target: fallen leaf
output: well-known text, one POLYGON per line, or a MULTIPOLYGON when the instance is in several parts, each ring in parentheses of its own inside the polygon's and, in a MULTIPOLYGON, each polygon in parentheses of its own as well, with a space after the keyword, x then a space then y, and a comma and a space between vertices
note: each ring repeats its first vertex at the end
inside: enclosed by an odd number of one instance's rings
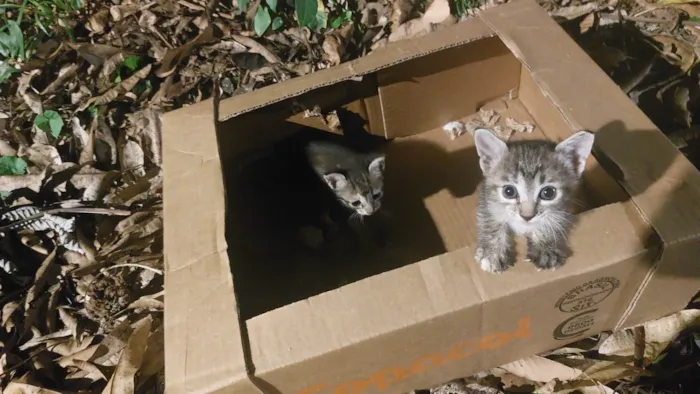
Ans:
POLYGON ((20 175, 4 176, 0 175, 0 192, 10 192, 26 188, 37 193, 41 188, 45 175, 43 174, 35 174, 19 176, 20 175))
POLYGON ((97 161, 103 163, 108 163, 112 165, 117 164, 117 145, 112 134, 112 132, 105 120, 103 114, 99 113, 98 116, 93 117, 90 134, 94 134, 95 140, 93 146, 95 156, 97 161))
POLYGON ((75 76, 79 68, 79 65, 75 63, 71 63, 61 67, 55 80, 50 84, 39 94, 43 96, 53 93, 60 88, 64 87, 64 84, 75 76))
POLYGON ((147 316, 134 324, 133 331, 122 353, 116 368, 111 378, 102 393, 107 394, 112 393, 117 394, 134 392, 135 386, 135 376, 143 361, 143 357, 146 351, 152 320, 151 315, 147 316))
POLYGON ((122 50, 113 46, 98 44, 76 44, 68 43, 78 54, 94 66, 101 66, 106 60, 115 55, 122 52, 122 50))
POLYGON ((4 390, 2 394, 62 394, 59 392, 55 391, 38 386, 27 383, 12 381, 7 386, 4 390))
POLYGON ((450 17, 450 8, 448 0, 434 0, 427 8, 422 17, 416 19, 410 20, 396 28, 396 30, 389 35, 388 40, 390 42, 423 35, 429 33, 432 24, 437 24, 441 23, 450 17))
POLYGON ((161 155, 161 112, 154 108, 149 108, 127 116, 133 127, 126 130, 129 136, 138 140, 145 153, 147 158, 155 165, 160 166, 162 162, 161 155))
POLYGON ((579 28, 581 33, 585 33, 589 31, 593 26, 595 24, 596 18, 596 14, 594 13, 589 13, 579 24, 579 28))
POLYGON ((331 33, 326 34, 322 47, 325 53, 325 56, 331 65, 337 65, 341 63, 341 53, 342 49, 340 41, 338 37, 331 33))
POLYGON ((690 100, 690 91, 687 87, 681 86, 677 86, 674 91, 674 114, 675 120, 687 128, 691 128, 692 119, 692 115, 688 108, 688 104, 690 100))
POLYGON ((180 62, 189 56, 192 51, 198 46, 211 42, 215 39, 214 30, 213 26, 209 26, 192 40, 177 48, 168 50, 161 62, 161 66, 154 74, 160 78, 164 78, 173 73, 180 62))
POLYGON ((162 326, 160 326, 148 337, 148 343, 141 367, 139 370, 139 386, 146 382, 150 377, 162 371, 164 367, 164 331, 162 326))
POLYGON ((547 382, 554 379, 565 380, 573 379, 582 374, 581 370, 569 367, 557 362, 538 356, 532 356, 507 364, 499 367, 515 375, 536 382, 547 382))
MULTIPOLYGON (((646 364, 651 362, 658 357, 666 346, 670 342, 682 331, 687 328, 691 327, 700 326, 700 310, 696 309, 687 309, 666 317, 644 323, 646 344, 645 349, 644 360, 646 364)), ((613 333, 610 337, 603 342, 598 350, 600 354, 611 356, 634 356, 634 335, 632 329, 624 329, 613 333)))
POLYGON ((90 99, 80 107, 81 111, 86 109, 91 105, 102 105, 111 102, 120 96, 125 94, 135 87, 138 82, 145 78, 147 78, 150 73, 151 68, 151 64, 148 64, 128 78, 122 81, 116 86, 110 89, 102 95, 90 99))
POLYGON ((20 157, 14 156, 2 156, 0 159, 0 176, 13 175, 22 175, 26 173, 27 165, 26 161, 20 157))
POLYGON ((97 12, 92 15, 89 19, 87 25, 88 29, 94 33, 103 33, 109 21, 110 11, 106 8, 102 8, 97 12))
POLYGON ((34 144, 31 146, 20 150, 20 154, 27 157, 29 161, 33 163, 42 170, 48 167, 63 164, 59 152, 54 146, 45 144, 34 144))
POLYGON ((141 176, 145 175, 144 164, 144 152, 138 143, 132 140, 126 140, 120 152, 120 164, 123 172, 130 172, 137 176, 141 176))
POLYGON ((660 49, 660 53, 664 56, 665 59, 680 67, 684 72, 688 72, 696 62, 696 56, 694 50, 690 45, 684 42, 680 41, 673 37, 662 35, 657 35, 650 37, 662 45, 662 49, 660 49))
POLYGON ((54 274, 54 265, 57 249, 54 249, 43 261, 36 273, 33 284, 27 293, 24 305, 25 310, 32 309, 32 303, 36 300, 38 295, 43 292, 44 288, 47 283, 55 283, 58 279, 54 274))
POLYGON ((568 20, 575 19, 584 15, 586 15, 598 10, 601 9, 601 5, 595 2, 591 2, 586 4, 571 6, 563 7, 559 7, 555 10, 549 13, 553 17, 557 17, 562 18, 568 20))

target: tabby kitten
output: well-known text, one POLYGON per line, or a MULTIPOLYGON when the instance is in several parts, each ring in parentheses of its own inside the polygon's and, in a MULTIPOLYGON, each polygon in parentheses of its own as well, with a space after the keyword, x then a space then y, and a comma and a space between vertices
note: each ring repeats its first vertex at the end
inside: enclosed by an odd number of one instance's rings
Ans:
POLYGON ((575 216, 572 212, 574 193, 585 167, 585 162, 591 151, 594 140, 594 134, 581 130, 558 144, 544 140, 520 141, 505 143, 486 129, 477 129, 474 136, 484 180, 480 188, 477 215, 478 242, 475 259, 484 271, 495 273, 503 272, 515 264, 514 235, 525 235, 528 244, 527 260, 533 263, 539 270, 559 268, 569 256, 568 235, 575 216))
POLYGON ((312 141, 306 148, 307 157, 314 171, 326 184, 335 195, 339 202, 359 216, 370 216, 379 210, 383 193, 383 178, 385 166, 385 155, 380 153, 366 154, 361 154, 340 145, 325 141, 312 141))

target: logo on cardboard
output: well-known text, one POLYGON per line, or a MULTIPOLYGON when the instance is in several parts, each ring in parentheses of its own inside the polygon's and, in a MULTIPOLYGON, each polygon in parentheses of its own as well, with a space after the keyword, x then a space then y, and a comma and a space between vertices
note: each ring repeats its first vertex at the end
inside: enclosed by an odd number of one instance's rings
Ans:
POLYGON ((555 329, 553 335, 555 339, 560 340, 568 339, 579 336, 595 325, 595 318, 594 313, 598 311, 598 309, 593 309, 573 316, 560 323, 555 329))
POLYGON ((620 283, 618 279, 611 277, 602 277, 597 279, 587 282, 569 291, 557 301, 556 306, 560 311, 570 313, 579 312, 597 305, 610 295, 613 291, 619 287, 620 283))

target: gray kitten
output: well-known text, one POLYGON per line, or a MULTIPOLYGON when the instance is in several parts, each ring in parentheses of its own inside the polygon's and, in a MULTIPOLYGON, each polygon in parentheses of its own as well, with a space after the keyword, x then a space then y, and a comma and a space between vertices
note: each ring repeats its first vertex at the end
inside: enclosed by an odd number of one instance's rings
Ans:
POLYGON ((334 194, 339 202, 352 211, 361 216, 370 216, 379 210, 383 193, 383 178, 385 166, 385 155, 380 153, 362 154, 353 151, 343 146, 324 141, 314 141, 307 146, 306 151, 311 165, 316 174, 320 177, 334 194))
POLYGON ((539 270, 558 268, 564 264, 570 253, 568 245, 568 234, 573 223, 574 215, 571 208, 574 201, 574 193, 585 167, 585 162, 591 151, 594 140, 594 134, 581 130, 558 144, 544 140, 518 141, 507 144, 485 129, 477 129, 474 136, 484 180, 480 190, 477 217, 478 243, 475 258, 484 271, 495 273, 503 272, 515 264, 514 235, 524 235, 527 239, 528 250, 527 257, 539 270))

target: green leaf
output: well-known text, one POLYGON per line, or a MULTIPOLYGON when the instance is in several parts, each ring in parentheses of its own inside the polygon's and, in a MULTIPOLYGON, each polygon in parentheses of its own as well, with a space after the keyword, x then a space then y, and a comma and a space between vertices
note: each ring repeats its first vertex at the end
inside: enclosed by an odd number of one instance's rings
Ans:
POLYGON ((24 41, 22 31, 18 23, 12 20, 7 20, 8 31, 10 36, 12 40, 13 46, 13 57, 18 57, 24 60, 25 54, 24 45, 24 41))
POLYGON ((283 23, 282 17, 276 16, 272 22, 272 29, 276 31, 277 30, 282 27, 283 23))
POLYGON ((266 2, 270 9, 274 12, 278 11, 277 10, 277 8, 278 0, 266 0, 266 2))
POLYGON ((700 22, 700 17, 696 16, 692 16, 694 17, 689 18, 689 21, 694 22, 700 22))
POLYGON ((25 160, 19 157, 15 156, 0 156, 0 175, 22 175, 26 173, 27 164, 25 160))
POLYGON ((312 24, 316 22, 316 17, 318 10, 318 5, 317 0, 295 0, 294 2, 298 20, 300 26, 304 27, 312 24))
POLYGON ((331 26, 334 30, 338 28, 347 22, 351 20, 352 16, 352 12, 346 10, 346 11, 336 18, 331 22, 331 26))
POLYGON ((88 107, 88 111, 89 111, 93 119, 97 117, 99 113, 99 109, 97 106, 93 105, 92 105, 88 107))
POLYGON ((43 113, 35 118, 34 123, 37 127, 46 133, 50 133, 54 138, 58 137, 63 127, 64 123, 62 119, 58 113, 52 110, 48 110, 43 113))
POLYGON ((319 32, 327 27, 327 17, 326 13, 322 10, 319 10, 316 14, 315 18, 308 26, 310 29, 319 32))
POLYGON ((140 61, 140 57, 138 56, 127 56, 124 60, 124 66, 128 68, 131 72, 136 71, 139 65, 140 61))
POLYGON ((239 0, 238 3, 239 9, 242 11, 246 10, 248 6, 249 2, 249 0, 239 0))
POLYGON ((9 79, 12 74, 19 72, 20 71, 4 62, 0 62, 0 82, 3 82, 9 79))
POLYGON ((270 26, 271 22, 271 18, 268 8, 263 6, 259 6, 256 13, 254 20, 254 30, 258 36, 262 36, 265 32, 270 26))

